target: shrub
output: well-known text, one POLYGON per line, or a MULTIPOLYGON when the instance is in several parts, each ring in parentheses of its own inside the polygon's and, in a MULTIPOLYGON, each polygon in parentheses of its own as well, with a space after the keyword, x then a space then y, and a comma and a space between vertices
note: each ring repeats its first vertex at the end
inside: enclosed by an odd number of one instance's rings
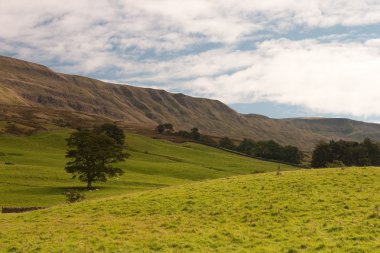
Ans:
POLYGON ((333 160, 335 161, 326 164, 326 167, 331 168, 338 168, 347 166, 341 161, 339 160, 333 160))
POLYGON ((70 191, 65 193, 64 193, 66 197, 66 202, 69 203, 73 203, 83 201, 85 198, 85 194, 81 193, 78 191, 70 191))

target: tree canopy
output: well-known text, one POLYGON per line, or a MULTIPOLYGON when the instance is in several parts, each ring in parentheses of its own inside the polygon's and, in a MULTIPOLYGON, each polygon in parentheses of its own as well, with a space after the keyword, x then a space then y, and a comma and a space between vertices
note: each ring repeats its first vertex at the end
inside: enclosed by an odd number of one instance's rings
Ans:
POLYGON ((161 134, 166 133, 172 133, 174 132, 174 128, 172 124, 170 123, 166 123, 164 124, 160 124, 156 127, 156 131, 161 134))
POLYGON ((199 133, 199 129, 195 127, 191 129, 191 133, 190 135, 192 139, 196 140, 200 140, 201 134, 199 133))
POLYGON ((88 189, 92 188, 92 183, 100 181, 103 182, 107 181, 107 177, 119 176, 123 174, 123 170, 112 165, 113 163, 123 161, 129 156, 123 151, 123 146, 116 142, 117 141, 104 133, 100 133, 96 130, 82 130, 72 133, 67 140, 68 150, 66 156, 71 159, 66 165, 65 169, 67 173, 72 173, 74 178, 78 178, 80 181, 87 182, 87 187, 88 189))
POLYGON ((95 128, 95 131, 100 134, 101 133, 103 133, 108 136, 115 140, 117 144, 122 145, 124 145, 125 140, 125 136, 123 130, 114 124, 107 123, 105 124, 104 124, 99 127, 95 128))
POLYGON ((380 166, 380 151, 379 146, 368 138, 366 138, 362 143, 347 141, 342 140, 338 141, 331 140, 329 143, 323 142, 318 143, 314 149, 311 163, 312 167, 317 168, 328 167, 329 164, 339 164, 339 162, 347 166, 369 166, 371 165, 376 166, 380 166))
POLYGON ((219 142, 219 145, 220 147, 232 150, 235 150, 236 148, 236 146, 230 138, 226 137, 222 138, 219 142))
POLYGON ((291 146, 283 146, 272 140, 266 141, 260 141, 256 142, 250 139, 244 139, 236 148, 237 151, 251 155, 257 157, 274 160, 297 164, 301 163, 303 158, 303 154, 297 147, 291 146))

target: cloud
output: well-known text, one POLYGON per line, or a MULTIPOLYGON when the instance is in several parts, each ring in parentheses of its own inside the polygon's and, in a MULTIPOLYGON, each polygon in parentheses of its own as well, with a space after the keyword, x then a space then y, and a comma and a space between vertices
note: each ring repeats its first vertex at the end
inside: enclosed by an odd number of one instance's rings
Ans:
MULTIPOLYGON (((239 56, 242 52, 224 52, 222 57, 214 56, 214 61, 219 60, 217 65, 242 66, 243 68, 228 74, 220 74, 212 77, 213 71, 205 74, 197 71, 189 73, 189 77, 200 75, 200 77, 182 83, 184 89, 188 89, 197 95, 218 98, 230 103, 250 103, 258 101, 270 101, 280 103, 305 106, 307 108, 320 113, 334 113, 351 114, 357 116, 363 116, 380 115, 380 85, 379 67, 380 63, 380 40, 369 40, 363 43, 322 43, 317 40, 294 41, 284 39, 268 41, 258 44, 258 50, 246 53, 239 61, 239 56), (232 64, 228 59, 236 59, 232 64)), ((203 65, 209 64, 210 70, 214 69, 211 63, 213 59, 207 59, 203 65)))
MULTIPOLYGON (((216 98, 228 102, 251 102, 264 100, 304 106, 319 112, 350 113, 356 115, 380 115, 377 104, 379 91, 376 84, 380 81, 378 75, 380 40, 357 35, 346 30, 344 34, 327 33, 318 38, 294 40, 286 39, 294 32, 343 27, 360 29, 367 25, 376 25, 380 23, 380 2, 376 0, 310 0, 306 1, 288 0, 222 0, 218 1, 206 0, 181 1, 175 0, 145 0, 141 1, 123 0, 41 0, 37 1, 23 0, 0 0, 0 53, 53 66, 60 71, 93 76, 121 82, 133 82, 164 87, 169 89, 186 91, 192 94, 216 98), (354 42, 356 37, 360 37, 362 42, 354 42)), ((380 37, 376 34, 368 37, 380 37)))
MULTIPOLYGON (((371 0, 310 0, 306 1, 284 0, 242 0, 237 4, 235 0, 223 0, 219 1, 201 0, 184 1, 170 0, 146 0, 142 1, 100 0, 96 1, 84 0, 41 0, 37 1, 21 0, 0 0, 0 38, 10 44, 15 44, 19 47, 31 48, 41 54, 41 58, 60 58, 61 60, 75 63, 82 59, 96 58, 100 52, 100 60, 104 56, 103 52, 111 52, 125 57, 118 57, 120 61, 128 57, 138 57, 144 50, 152 49, 158 52, 182 50, 194 45, 213 42, 231 45, 240 41, 260 31, 276 31, 280 33, 301 26, 314 27, 343 26, 375 24, 380 23, 380 2, 371 0)), ((98 65, 94 63, 92 67, 85 64, 83 71, 90 71, 98 65)))

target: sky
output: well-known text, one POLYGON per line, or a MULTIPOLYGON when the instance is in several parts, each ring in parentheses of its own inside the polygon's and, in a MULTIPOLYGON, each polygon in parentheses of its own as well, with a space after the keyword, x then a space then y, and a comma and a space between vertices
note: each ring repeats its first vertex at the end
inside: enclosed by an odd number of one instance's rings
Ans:
POLYGON ((380 0, 264 0, 193 0, 189 1, 171 0, 37 0, 0 0, 0 54, 40 63, 60 72, 88 76, 110 82, 163 89, 173 92, 181 92, 189 95, 220 100, 240 112, 262 114, 276 118, 321 116, 332 117, 344 117, 380 123, 380 0))

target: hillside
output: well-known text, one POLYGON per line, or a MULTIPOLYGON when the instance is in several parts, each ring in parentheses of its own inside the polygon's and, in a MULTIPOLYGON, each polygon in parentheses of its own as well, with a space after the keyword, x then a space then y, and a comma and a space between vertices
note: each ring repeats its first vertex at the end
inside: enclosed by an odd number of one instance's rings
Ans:
POLYGON ((207 252, 380 252, 380 220, 378 203, 380 202, 380 170, 376 168, 350 168, 344 169, 305 170, 290 172, 285 172, 278 176, 273 173, 232 177, 150 191, 77 204, 57 206, 49 209, 30 213, 14 215, 0 215, 0 248, 8 252, 34 251, 39 252, 207 252))
POLYGON ((57 73, 44 66, 7 57, 0 57, 0 129, 9 128, 6 122, 14 122, 20 131, 31 132, 38 130, 48 129, 53 126, 73 127, 107 120, 118 121, 129 127, 151 129, 159 123, 171 122, 178 130, 187 130, 193 127, 198 127, 202 133, 217 136, 229 136, 236 139, 251 138, 258 140, 274 139, 282 144, 296 145, 304 150, 311 150, 317 141, 342 138, 348 140, 361 140, 368 135, 380 142, 380 125, 360 122, 344 119, 291 119, 277 120, 258 115, 241 115, 219 101, 192 97, 181 94, 175 94, 160 90, 112 84, 84 77, 57 73))
MULTIPOLYGON (((125 171, 124 175, 118 178, 111 179, 106 183, 95 183, 94 186, 100 189, 96 191, 86 192, 87 198, 91 199, 122 194, 139 191, 152 189, 204 180, 244 174, 273 171, 277 169, 278 164, 258 160, 237 155, 194 143, 174 143, 167 141, 154 139, 139 135, 128 133, 126 137, 126 143, 130 157, 125 162, 118 164, 125 171)), ((66 146, 65 138, 69 136, 70 130, 59 130, 46 132, 30 136, 0 136, 0 206, 49 206, 64 203, 65 199, 63 193, 74 188, 84 189, 85 184, 74 179, 64 171, 66 146)), ((281 165, 282 170, 291 170, 295 167, 281 165)))

